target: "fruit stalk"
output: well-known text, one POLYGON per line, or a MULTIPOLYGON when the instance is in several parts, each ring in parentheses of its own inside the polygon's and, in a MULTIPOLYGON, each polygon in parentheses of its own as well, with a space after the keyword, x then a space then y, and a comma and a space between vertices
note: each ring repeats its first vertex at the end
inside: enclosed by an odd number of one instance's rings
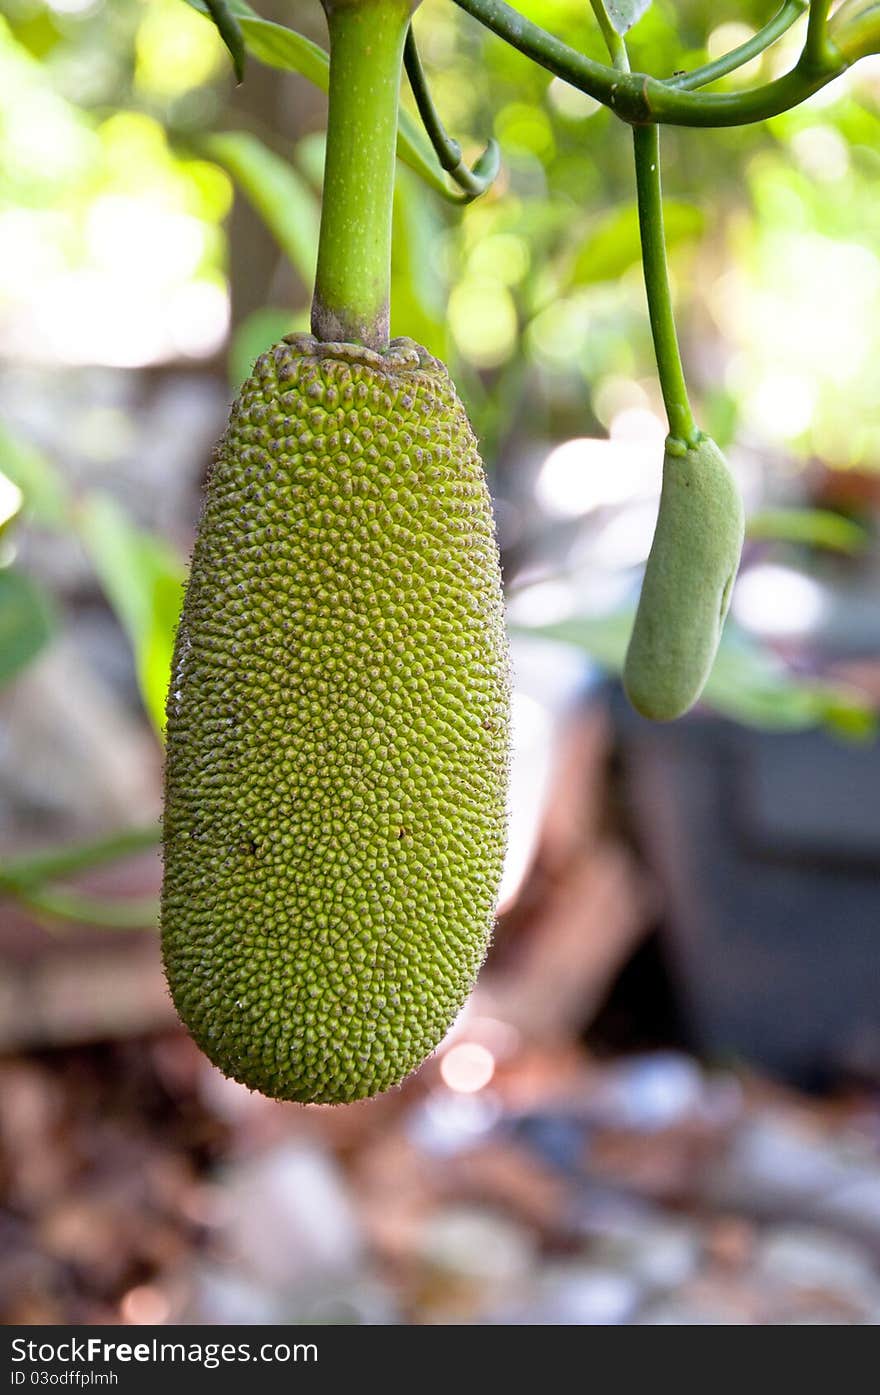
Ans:
POLYGON ((330 39, 330 79, 327 142, 318 261, 311 320, 313 335, 323 342, 352 342, 381 352, 388 347, 392 208, 400 78, 404 43, 414 4, 407 0, 324 0, 330 39))
POLYGON ((633 127, 638 208, 643 264, 651 327, 661 388, 672 437, 689 446, 695 445, 700 437, 690 406, 674 321, 666 255, 660 167, 659 128, 654 125, 633 127))

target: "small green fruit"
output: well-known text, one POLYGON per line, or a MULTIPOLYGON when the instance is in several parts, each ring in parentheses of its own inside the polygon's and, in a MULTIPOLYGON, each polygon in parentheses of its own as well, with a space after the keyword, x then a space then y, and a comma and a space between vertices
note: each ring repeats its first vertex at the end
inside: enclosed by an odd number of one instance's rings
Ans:
POLYGON ((667 441, 659 514, 624 668, 624 687, 631 703, 642 716, 666 722, 682 715, 698 700, 713 665, 729 605, 743 544, 744 518, 740 494, 721 451, 709 437, 703 436, 695 446, 689 448, 667 441))

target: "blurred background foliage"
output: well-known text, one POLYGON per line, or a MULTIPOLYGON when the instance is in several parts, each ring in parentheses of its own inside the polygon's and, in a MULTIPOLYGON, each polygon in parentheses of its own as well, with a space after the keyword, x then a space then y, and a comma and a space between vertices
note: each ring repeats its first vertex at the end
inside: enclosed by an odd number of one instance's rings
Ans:
MULTIPOLYGON (((0 22, 0 352, 7 369, 0 457, 5 535, 3 608, 7 678, 38 652, 59 620, 50 585, 18 568, 15 517, 75 539, 130 641, 145 708, 160 728, 169 645, 193 518, 138 506, 113 463, 139 449, 128 406, 94 403, 68 423, 40 424, 29 404, 34 375, 61 377, 80 368, 223 375, 228 400, 257 354, 287 329, 305 327, 318 228, 325 97, 303 77, 289 73, 267 27, 240 88, 213 25, 180 0, 3 0, 0 22), (55 456, 72 433, 102 467, 71 481, 55 456)), ((644 303, 628 133, 609 113, 483 31, 446 0, 424 0, 414 24, 439 111, 471 162, 494 133, 504 168, 488 195, 463 209, 446 202, 401 163, 395 212, 393 332, 412 336, 448 362, 480 435, 494 492, 515 624, 564 634, 612 670, 618 665, 656 506, 663 422, 644 303)), ((819 502, 871 523, 871 487, 829 489, 827 475, 870 476, 880 464, 880 229, 875 212, 880 163, 880 59, 867 59, 799 109, 758 127, 664 133, 668 228, 686 358, 701 423, 732 451, 754 519, 756 576, 744 575, 731 643, 708 699, 740 719, 783 728, 826 720, 849 733, 869 730, 871 717, 858 693, 814 680, 798 688, 778 654, 829 609, 819 584, 856 576, 869 534, 811 510, 819 502), (806 508, 793 531, 778 506, 806 508)), ((656 0, 630 35, 633 65, 666 76, 732 48, 770 16, 761 0, 656 0)), ((600 33, 582 0, 530 0, 527 15, 599 58, 600 33)), ((324 17, 313 0, 269 0, 260 13, 325 45, 324 17)), ((721 85, 754 84, 791 64, 803 36, 801 26, 721 85)))

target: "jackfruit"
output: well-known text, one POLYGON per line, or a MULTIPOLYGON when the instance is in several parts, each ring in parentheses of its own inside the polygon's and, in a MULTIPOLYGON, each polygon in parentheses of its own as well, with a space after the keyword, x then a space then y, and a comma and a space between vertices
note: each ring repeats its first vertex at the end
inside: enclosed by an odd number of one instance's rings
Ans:
POLYGON ((225 1074, 274 1098, 346 1103, 400 1083, 436 1047, 461 1009, 487 951, 503 857, 508 756, 509 679, 499 564, 489 497, 475 439, 445 367, 409 340, 395 340, 385 353, 294 333, 261 356, 240 394, 210 473, 175 649, 168 705, 162 940, 165 970, 176 1008, 200 1047, 225 1074))
POLYGON ((644 716, 663 722, 682 716, 698 699, 711 671, 729 606, 743 543, 744 517, 741 497, 722 452, 711 438, 704 435, 690 448, 671 440, 666 443, 659 514, 624 668, 624 685, 631 704, 644 716))

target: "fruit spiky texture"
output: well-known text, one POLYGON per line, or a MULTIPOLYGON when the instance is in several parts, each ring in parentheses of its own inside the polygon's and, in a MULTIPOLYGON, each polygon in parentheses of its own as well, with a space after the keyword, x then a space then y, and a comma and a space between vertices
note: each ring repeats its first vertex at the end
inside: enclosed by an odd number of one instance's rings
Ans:
POLYGON ((731 598, 743 544, 744 516, 740 494, 722 452, 710 437, 702 436, 692 448, 668 440, 664 457, 662 490, 658 518, 624 669, 624 687, 633 706, 642 716, 666 722, 684 714, 698 699, 711 672, 731 598))
POLYGON ((411 341, 396 340, 385 354, 293 334, 259 358, 236 403, 209 480, 177 639, 169 694, 162 939, 167 978, 179 1013, 202 1049, 224 1073, 277 1099, 347 1102, 388 1089, 414 1070, 441 1040, 461 1008, 487 950, 503 856, 508 750, 508 675, 498 557, 486 484, 474 437, 446 370, 411 341))

